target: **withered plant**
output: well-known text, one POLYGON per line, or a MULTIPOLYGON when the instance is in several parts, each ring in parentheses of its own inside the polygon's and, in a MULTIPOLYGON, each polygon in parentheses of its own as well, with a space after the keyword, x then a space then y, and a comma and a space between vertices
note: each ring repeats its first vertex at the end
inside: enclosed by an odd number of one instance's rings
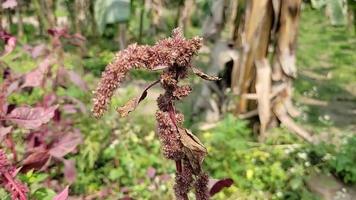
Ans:
POLYGON ((175 161, 176 167, 176 175, 174 188, 176 199, 180 200, 184 200, 188 199, 188 193, 193 186, 195 190, 196 199, 201 200, 209 199, 209 195, 208 185, 209 179, 207 173, 202 170, 202 162, 207 153, 206 149, 199 139, 188 130, 183 127, 184 116, 175 107, 175 102, 189 95, 192 89, 189 85, 178 85, 179 81, 186 78, 189 72, 191 72, 206 80, 215 81, 220 78, 208 76, 192 65, 192 58, 195 56, 202 45, 202 39, 198 37, 190 39, 185 39, 181 30, 178 28, 172 31, 172 37, 158 41, 154 46, 132 44, 126 49, 117 53, 115 59, 106 68, 94 94, 93 105, 93 113, 97 118, 101 117, 107 109, 109 102, 115 91, 131 69, 136 68, 142 68, 150 70, 161 70, 160 79, 147 86, 139 96, 131 100, 117 110, 122 117, 127 116, 129 112, 133 111, 137 106, 147 95, 147 91, 153 86, 159 83, 165 92, 158 97, 157 102, 159 110, 156 113, 156 119, 158 123, 158 136, 161 142, 163 154, 166 158, 175 161))

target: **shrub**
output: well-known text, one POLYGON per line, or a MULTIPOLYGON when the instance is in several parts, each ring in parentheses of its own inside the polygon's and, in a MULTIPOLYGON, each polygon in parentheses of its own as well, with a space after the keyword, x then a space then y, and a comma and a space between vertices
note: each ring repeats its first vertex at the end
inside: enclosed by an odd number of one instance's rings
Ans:
POLYGON ((347 139, 345 144, 341 146, 339 151, 335 156, 330 162, 331 167, 333 172, 335 172, 337 176, 341 178, 344 182, 348 184, 352 184, 356 183, 356 136, 352 136, 347 139))

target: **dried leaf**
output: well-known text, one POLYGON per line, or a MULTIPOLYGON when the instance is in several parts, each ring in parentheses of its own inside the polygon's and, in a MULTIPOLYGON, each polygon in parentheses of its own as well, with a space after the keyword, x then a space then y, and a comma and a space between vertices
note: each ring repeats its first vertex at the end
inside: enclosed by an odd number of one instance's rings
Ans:
POLYGON ((82 137, 80 133, 78 132, 71 132, 73 133, 69 133, 63 136, 57 143, 53 144, 53 146, 49 151, 50 155, 51 155, 57 158, 61 158, 65 156, 67 154, 71 152, 81 143, 82 143, 82 137))
POLYGON ((12 110, 10 114, 6 116, 6 119, 11 121, 11 122, 15 123, 19 126, 29 129, 34 129, 39 127, 43 124, 47 123, 53 118, 55 110, 58 108, 58 105, 54 106, 52 106, 48 108, 38 107, 33 108, 24 106, 25 107, 18 107, 13 110, 12 110))
POLYGON ((128 116, 129 113, 135 110, 139 103, 140 103, 139 99, 144 99, 146 95, 147 97, 147 92, 143 92, 144 98, 139 97, 135 97, 135 98, 128 101, 124 106, 117 108, 117 112, 119 113, 121 117, 125 117, 128 116))
POLYGON ((159 80, 157 80, 146 87, 143 91, 140 96, 134 98, 128 101, 125 105, 118 108, 117 107, 117 112, 119 113, 121 117, 126 117, 130 112, 134 111, 140 102, 146 98, 148 89, 149 89, 158 83, 159 83, 159 80))
POLYGON ((66 200, 68 199, 69 191, 69 186, 65 186, 67 187, 60 193, 53 198, 53 200, 66 200))
POLYGON ((223 189, 229 187, 233 184, 234 181, 230 178, 225 178, 227 179, 209 179, 209 184, 208 184, 210 196, 212 196, 219 192, 223 189))
POLYGON ((198 69, 199 68, 191 67, 194 74, 202 78, 203 79, 211 81, 216 81, 221 79, 218 77, 211 76, 206 74, 198 69))
POLYGON ((201 165, 207 152, 207 150, 205 147, 196 136, 192 134, 189 130, 185 129, 179 128, 180 140, 182 143, 184 148, 183 149, 187 158, 188 158, 194 173, 198 175, 201 171, 201 165))

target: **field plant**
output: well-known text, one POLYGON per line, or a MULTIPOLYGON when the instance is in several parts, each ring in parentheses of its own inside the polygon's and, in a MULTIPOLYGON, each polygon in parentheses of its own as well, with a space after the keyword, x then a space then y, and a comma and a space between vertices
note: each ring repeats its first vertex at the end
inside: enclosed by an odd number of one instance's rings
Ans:
MULTIPOLYGON (((11 198, 23 200, 37 198, 39 193, 45 189, 40 187, 31 188, 14 177, 20 173, 27 174, 22 178, 27 182, 31 182, 27 177, 31 176, 32 172, 36 170, 49 173, 54 168, 61 169, 59 163, 63 163, 64 169, 62 173, 68 184, 73 183, 76 177, 75 161, 70 159, 66 159, 65 156, 75 151, 77 147, 82 141, 82 136, 79 130, 74 128, 72 119, 70 115, 77 112, 86 112, 85 107, 81 101, 69 96, 58 96, 55 91, 59 88, 67 88, 68 78, 82 89, 86 89, 86 84, 75 71, 70 71, 64 68, 61 58, 64 51, 61 39, 75 40, 79 39, 81 43, 84 39, 75 35, 69 35, 65 29, 51 29, 47 31, 51 37, 52 44, 48 47, 44 44, 35 46, 23 45, 21 49, 28 54, 39 63, 38 66, 29 72, 21 74, 14 72, 9 64, 6 63, 4 58, 10 54, 15 48, 16 44, 16 38, 10 34, 2 30, 0 32, 0 38, 4 44, 4 50, 1 54, 2 82, 0 86, 0 184, 11 194, 11 198), (40 91, 33 100, 12 98, 21 94, 26 94, 30 95, 40 91), (6 154, 7 151, 11 152, 11 159, 6 154)), ((68 194, 68 187, 63 194, 68 194)), ((53 188, 59 185, 48 185, 53 188)), ((45 179, 49 181, 49 177, 45 175, 45 179)))
MULTIPOLYGON (((219 78, 210 76, 205 74, 198 69, 192 66, 192 58, 198 51, 202 45, 202 39, 198 37, 190 39, 185 39, 181 30, 178 28, 173 30, 172 37, 159 41, 153 46, 132 44, 126 49, 117 53, 115 59, 106 68, 95 92, 93 102, 93 112, 96 117, 101 117, 106 110, 110 101, 115 91, 131 69, 136 68, 142 68, 154 71, 161 70, 160 79, 148 85, 139 96, 129 101, 123 106, 117 109, 118 113, 123 117, 127 115, 136 108, 139 103, 147 96, 147 91, 156 84, 160 83, 165 92, 158 97, 157 102, 159 110, 156 113, 156 118, 158 125, 157 134, 161 142, 163 154, 165 158, 175 161, 176 167, 176 175, 174 189, 176 199, 180 200, 184 200, 188 199, 188 192, 194 187, 196 199, 201 200, 208 199, 215 191, 208 188, 209 178, 207 173, 203 171, 202 166, 203 160, 207 153, 207 150, 197 137, 187 129, 183 127, 184 116, 175 107, 175 102, 189 95, 192 89, 189 85, 178 85, 180 80, 187 78, 188 72, 190 71, 204 79, 212 81, 220 80, 219 78)), ((220 181, 220 185, 231 185, 231 180, 220 181)))

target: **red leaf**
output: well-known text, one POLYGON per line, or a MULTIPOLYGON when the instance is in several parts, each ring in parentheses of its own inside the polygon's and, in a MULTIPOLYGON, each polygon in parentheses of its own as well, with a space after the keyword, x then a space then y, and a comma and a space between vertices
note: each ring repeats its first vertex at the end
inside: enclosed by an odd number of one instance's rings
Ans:
POLYGON ((45 166, 48 161, 50 157, 48 150, 42 150, 39 150, 32 153, 28 156, 22 161, 22 166, 21 171, 25 171, 24 172, 28 171, 32 169, 40 170, 41 169, 45 166))
POLYGON ((46 108, 47 108, 53 105, 55 102, 57 98, 56 94, 54 93, 50 93, 46 95, 43 98, 42 103, 41 105, 46 108))
POLYGON ((16 45, 16 38, 10 34, 5 31, 1 30, 0 31, 0 39, 4 41, 5 43, 5 48, 4 53, 3 51, 0 55, 3 56, 7 55, 8 54, 13 51, 16 45))
POLYGON ((223 189, 227 187, 229 187, 233 184, 233 180, 231 178, 227 178, 225 179, 220 179, 222 180, 214 179, 210 179, 209 181, 209 185, 208 183, 210 190, 210 196, 212 196, 217 193, 221 191, 223 189))
POLYGON ((61 96, 60 98, 64 100, 66 102, 67 102, 69 103, 65 105, 69 105, 69 104, 74 106, 78 109, 83 113, 86 113, 87 112, 87 108, 85 104, 81 101, 80 100, 70 96, 61 96))
POLYGON ((75 72, 71 70, 68 70, 67 73, 70 80, 77 86, 81 89, 85 91, 89 90, 88 89, 88 87, 86 83, 81 77, 80 75, 79 75, 75 72))
POLYGON ((44 55, 47 49, 46 50, 46 45, 42 44, 38 44, 40 45, 34 46, 31 50, 31 54, 32 58, 36 58, 42 55, 44 55))
POLYGON ((66 85, 68 80, 72 82, 73 83, 81 89, 85 91, 89 90, 88 89, 88 87, 86 83, 82 78, 82 77, 75 72, 71 70, 68 70, 63 67, 61 67, 58 72, 57 75, 57 81, 59 85, 64 86, 66 85))
POLYGON ((65 28, 50 28, 52 29, 48 29, 47 33, 48 31, 48 35, 49 33, 51 36, 58 37, 66 37, 68 34, 68 30, 65 28))
POLYGON ((156 172, 155 168, 151 167, 148 168, 146 173, 149 178, 154 178, 156 173, 156 172))
POLYGON ((25 78, 24 82, 21 87, 23 88, 26 87, 36 87, 41 86, 44 81, 45 75, 48 71, 52 63, 49 57, 48 57, 42 61, 37 68, 26 74, 24 80, 25 78))
POLYGON ((60 193, 53 198, 53 200, 66 200, 68 199, 69 187, 70 186, 66 186, 66 188, 60 193))
POLYGON ((64 166, 64 176, 68 182, 69 184, 70 182, 70 184, 74 182, 76 178, 76 174, 75 161, 73 160, 63 160, 64 166))
POLYGON ((6 135, 10 133, 12 129, 12 126, 6 127, 4 127, 0 126, 0 143, 6 136, 6 135))
POLYGON ((18 4, 16 0, 5 0, 2 4, 2 8, 5 9, 11 9, 15 8, 18 4))
POLYGON ((72 132, 74 133, 69 133, 67 134, 58 141, 60 142, 55 143, 49 152, 50 154, 51 155, 57 158, 61 158, 65 156, 67 154, 71 152, 82 142, 82 138, 81 134, 77 132, 72 132))
POLYGON ((15 123, 20 126, 29 129, 34 129, 39 127, 43 124, 47 123, 53 118, 55 110, 56 110, 58 106, 56 105, 57 106, 52 106, 48 108, 38 107, 33 108, 24 106, 25 107, 18 107, 13 110, 10 114, 6 116, 6 119, 10 120, 11 122, 15 123))
POLYGON ((62 109, 65 113, 72 114, 77 112, 76 106, 72 104, 66 104, 62 106, 62 109))

